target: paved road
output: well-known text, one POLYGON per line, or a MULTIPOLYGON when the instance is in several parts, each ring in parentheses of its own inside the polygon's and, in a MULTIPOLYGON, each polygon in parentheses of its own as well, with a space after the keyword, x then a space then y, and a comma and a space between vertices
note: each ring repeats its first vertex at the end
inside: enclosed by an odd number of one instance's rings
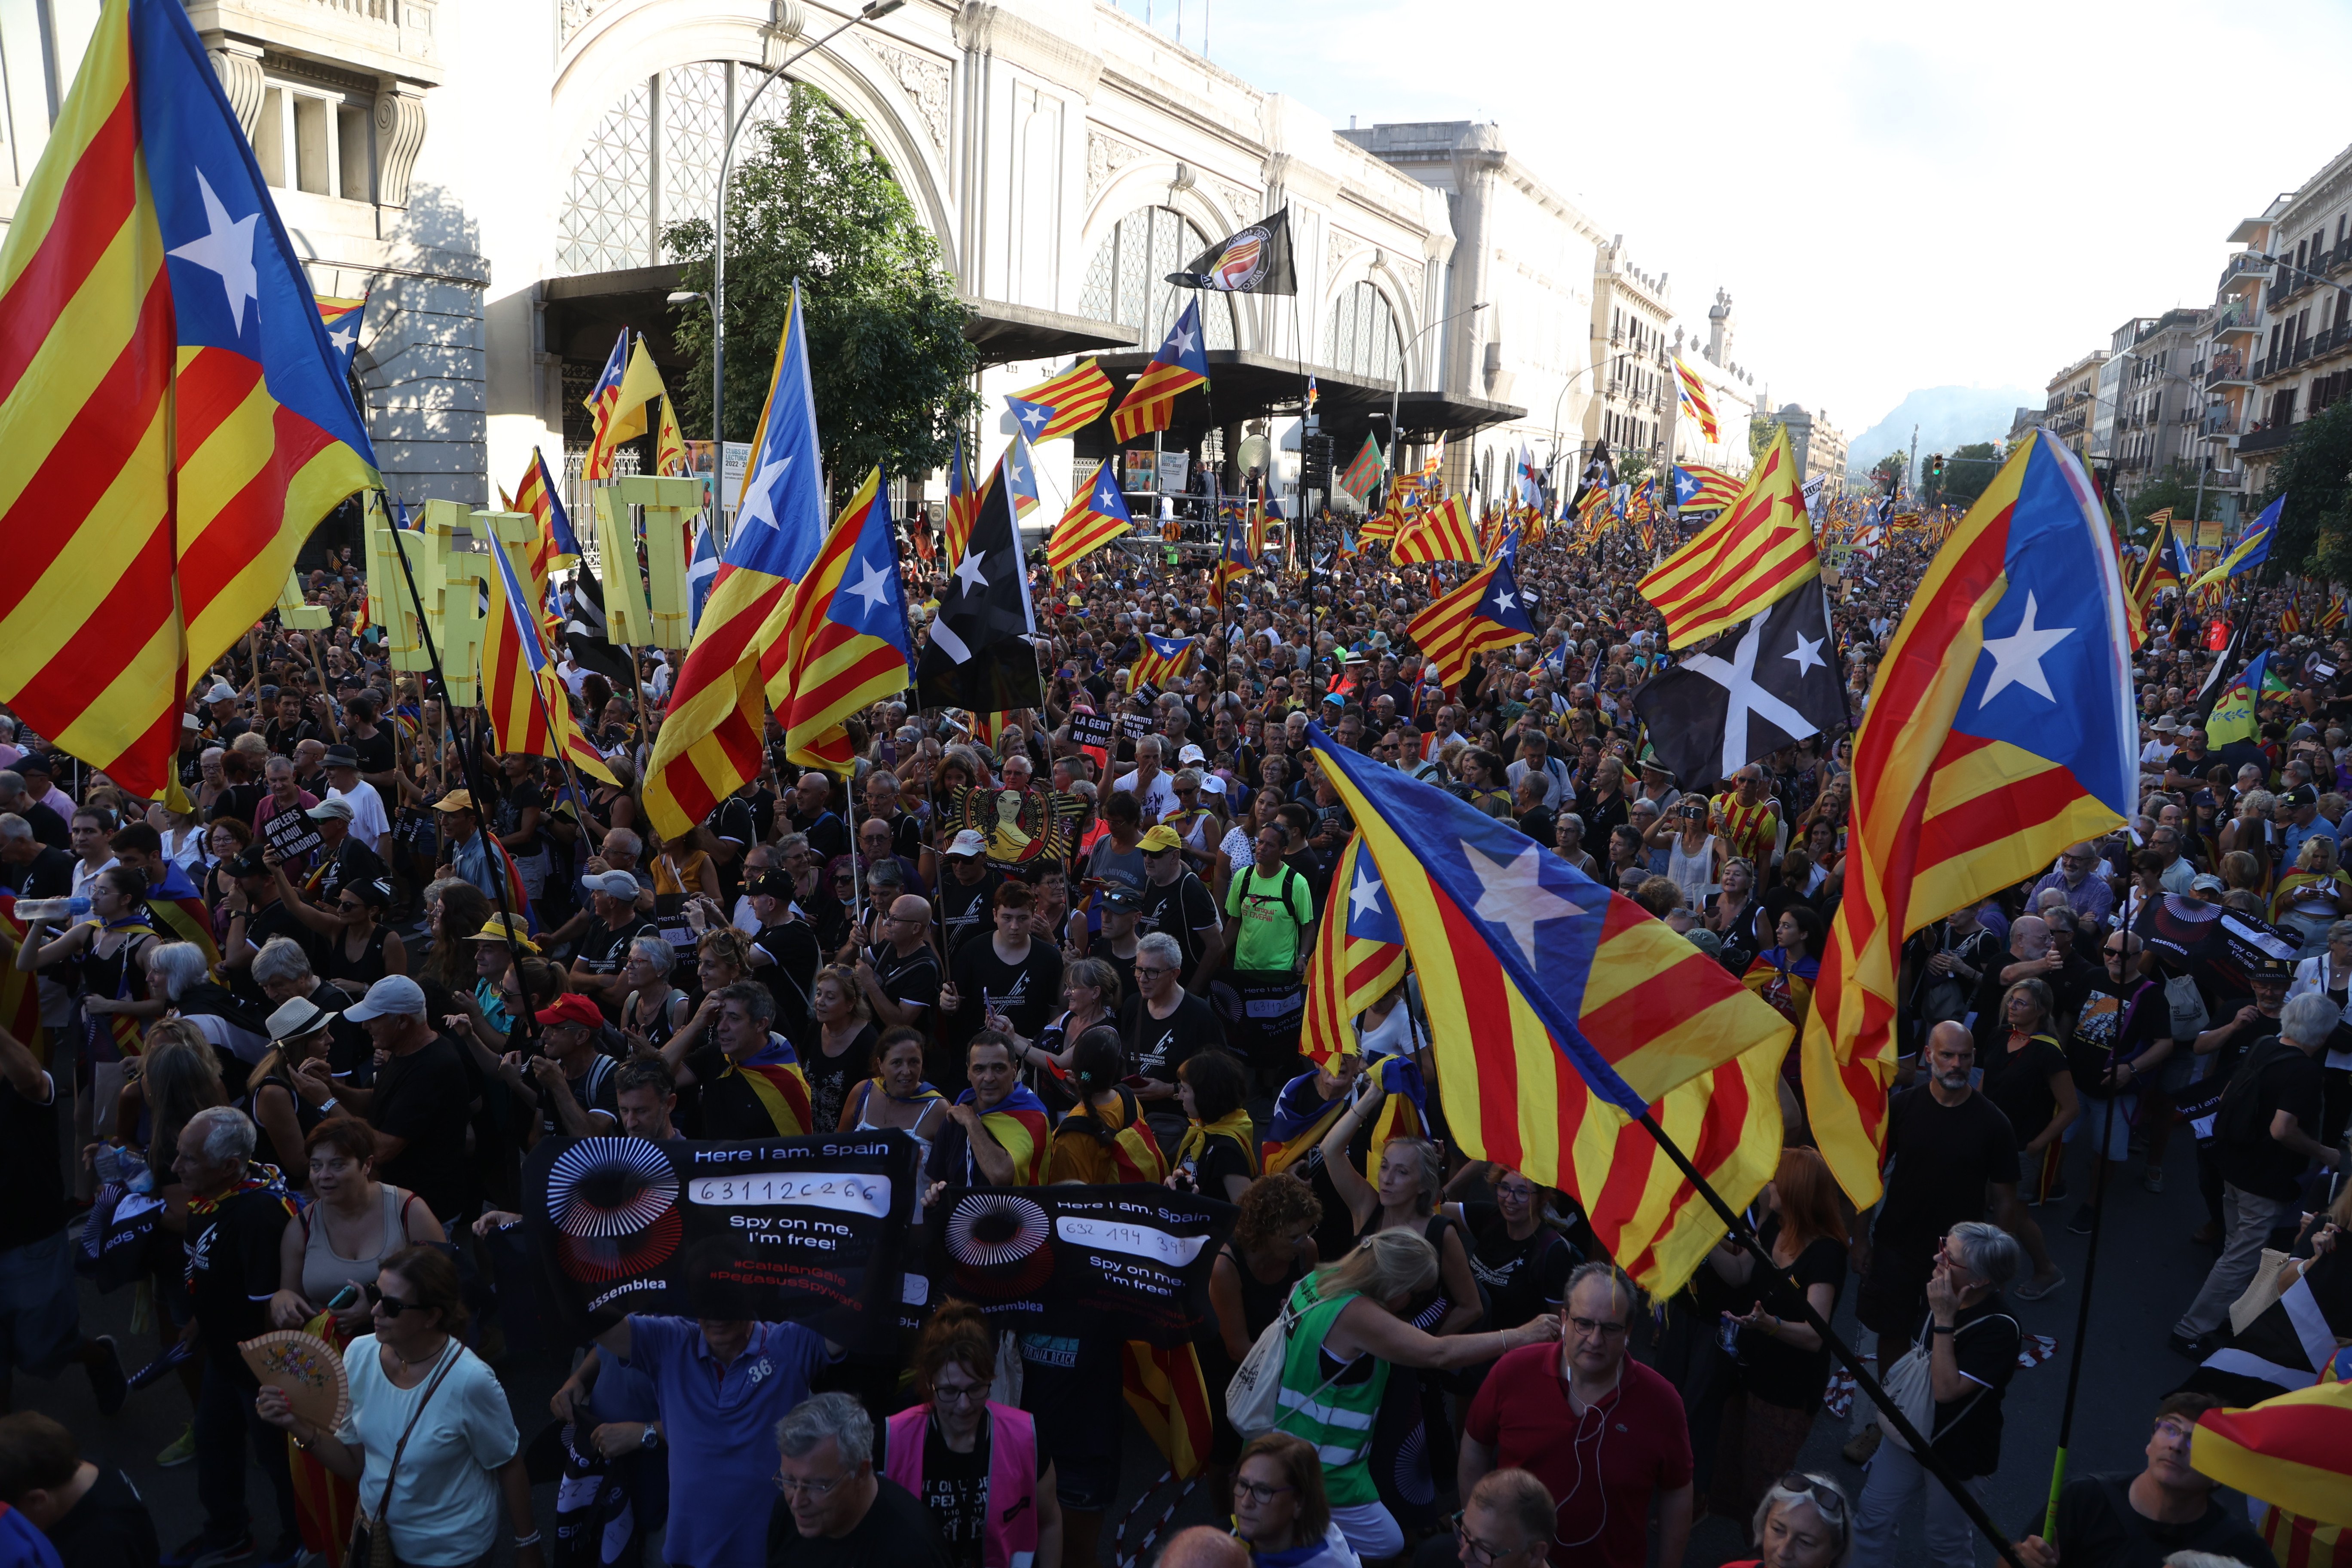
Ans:
MULTIPOLYGON (((2137 1468, 2154 1405, 2189 1369, 2165 1344, 2168 1326, 2197 1289, 2212 1253, 2186 1238, 2203 1217, 2189 1141, 2177 1137, 2168 1165, 2168 1191, 2150 1195, 2137 1183, 2137 1166, 2111 1205, 2074 1438, 2074 1471, 2137 1468)), ((1990 1485, 1991 1512, 2007 1528, 2034 1521, 2046 1496, 2084 1271, 2086 1240, 2063 1230, 2071 1201, 2042 1212, 2051 1247, 2069 1280, 2053 1298, 2012 1308, 2027 1332, 2051 1335, 2059 1345, 2053 1361, 2017 1375, 2007 1394, 2001 1465, 1990 1485)), ((89 1454, 123 1465, 153 1509, 167 1550, 200 1525, 193 1466, 163 1471, 153 1459, 186 1421, 187 1403, 176 1383, 167 1380, 133 1396, 129 1407, 110 1421, 97 1415, 84 1377, 76 1370, 49 1384, 18 1380, 19 1403, 54 1415, 75 1431, 89 1454)), ((527 1436, 546 1421, 547 1399, 567 1369, 565 1358, 542 1350, 510 1350, 496 1362, 527 1436)), ((133 1368, 153 1352, 154 1337, 130 1332, 130 1292, 104 1298, 85 1290, 85 1321, 90 1331, 114 1333, 133 1368)), ((1858 1488, 1861 1474, 1836 1453, 1848 1434, 1846 1424, 1822 1416, 1805 1453, 1803 1467, 1858 1488)), ((1688 1568, 1709 1568, 1744 1553, 1730 1521, 1706 1519, 1695 1531, 1688 1568)), ((1129 1419, 1128 1474, 1120 1511, 1138 1496, 1157 1467, 1147 1440, 1129 1419)), ((1898 1563, 1906 1567, 1925 1562, 1916 1520, 1906 1525, 1898 1563)), ((249 1489, 257 1520, 272 1517, 267 1489, 255 1474, 249 1489)), ((1179 1523, 1208 1518, 1208 1499, 1196 1493, 1178 1515, 1179 1523)), ((552 1488, 544 1488, 539 1500, 542 1523, 552 1515, 552 1488)), ((2080 1193, 2084 1169, 2079 1152, 2071 1174, 2080 1193)), ((1842 1330, 1853 1327, 1850 1305, 1839 1314, 1842 1330)), ((772 1500, 764 1494, 746 1503, 764 1510, 772 1500)))

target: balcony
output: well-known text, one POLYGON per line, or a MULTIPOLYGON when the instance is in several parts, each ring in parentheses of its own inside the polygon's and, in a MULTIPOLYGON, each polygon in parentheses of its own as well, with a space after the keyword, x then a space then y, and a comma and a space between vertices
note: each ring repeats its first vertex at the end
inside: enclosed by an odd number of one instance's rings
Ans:
POLYGON ((2240 293, 2260 288, 2270 265, 2243 251, 2231 258, 2226 265, 2217 286, 2217 293, 2227 292, 2240 293))
POLYGON ((2230 384, 2244 384, 2250 382, 2244 354, 2235 348, 2220 350, 2211 357, 2205 374, 2203 384, 2209 390, 2230 384))
POLYGON ((2274 425, 2263 420, 2238 440, 2235 450, 2242 455, 2258 453, 2280 449, 2291 444, 2294 438, 2295 426, 2291 423, 2274 425))
POLYGON ((2238 297, 2217 308, 2208 330, 2213 337, 2257 334, 2256 313, 2248 299, 2238 297))

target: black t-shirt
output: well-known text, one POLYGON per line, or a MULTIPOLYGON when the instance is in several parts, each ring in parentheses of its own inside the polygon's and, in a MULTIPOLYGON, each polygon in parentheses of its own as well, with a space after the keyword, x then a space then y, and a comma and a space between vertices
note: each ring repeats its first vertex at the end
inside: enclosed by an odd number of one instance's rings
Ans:
POLYGON ((249 782, 227 786, 215 800, 211 815, 211 820, 234 818, 250 826, 260 802, 268 793, 267 784, 259 782, 249 782))
MULTIPOLYGON (((499 801, 493 813, 492 830, 503 841, 519 831, 525 811, 537 810, 544 814, 547 799, 537 784, 526 779, 503 783, 499 801)), ((542 841, 535 826, 530 837, 517 843, 509 843, 506 847, 519 859, 533 859, 540 852, 542 841)))
POLYGON ((973 933, 992 931, 992 905, 996 889, 1003 881, 1003 874, 990 867, 977 881, 967 886, 952 869, 942 872, 937 900, 942 927, 943 949, 951 958, 973 933))
POLYGON ((796 1037, 796 1048, 809 1088, 814 1132, 828 1133, 837 1129, 852 1085, 873 1075, 873 1050, 879 1033, 870 1023, 862 1027, 848 1048, 839 1057, 828 1057, 822 1048, 821 1028, 812 1021, 803 1037, 796 1037))
POLYGON ((2225 1091, 2214 1143, 2216 1162, 2223 1181, 2256 1194, 2283 1202, 2299 1199, 2308 1160, 2270 1135, 2276 1111, 2288 1111, 2306 1133, 2315 1133, 2320 1122, 2324 1074, 2319 1059, 2274 1036, 2246 1058, 2225 1091))
MULTIPOLYGON (((1746 1328, 1739 1336, 1740 1382, 1750 1395, 1780 1407, 1811 1412, 1821 1403, 1830 1373, 1831 1353, 1826 1344, 1814 1351, 1804 1351, 1759 1328, 1746 1328)), ((1832 1317, 1846 1275, 1845 1251, 1839 1243, 1826 1237, 1811 1240, 1796 1258, 1791 1269, 1801 1288, 1824 1283, 1832 1288, 1832 1306, 1823 1316, 1832 1317)), ((1758 1289, 1755 1298, 1768 1313, 1783 1321, 1803 1321, 1802 1296, 1776 1270, 1750 1276, 1758 1289)), ((1759 1228, 1759 1237, 1769 1249, 1780 1233, 1780 1216, 1769 1215, 1759 1228)))
POLYGON ((1213 1135, 1206 1138, 1200 1153, 1178 1165, 1192 1178, 1195 1192, 1222 1202, 1229 1201, 1227 1177, 1239 1176, 1245 1182, 1255 1179, 1247 1153, 1229 1137, 1213 1135))
POLYGON ((742 891, 741 852, 761 840, 749 802, 739 796, 731 796, 715 807, 702 824, 720 841, 737 846, 737 851, 730 859, 715 855, 726 903, 730 907, 742 891))
POLYGON ((141 1496, 122 1470, 102 1465, 89 1489, 47 1532, 65 1568, 155 1568, 161 1555, 156 1528, 141 1496))
MULTIPOLYGON (((37 801, 29 804, 19 813, 32 828, 37 841, 61 853, 70 849, 70 826, 55 809, 37 801)), ((249 811, 245 819, 250 822, 249 811)))
MULTIPOLYGON (((940 1531, 950 1562, 960 1568, 982 1568, 985 1515, 990 1503, 989 1486, 991 1426, 984 1417, 971 1452, 959 1454, 947 1446, 933 1417, 925 1421, 921 1503, 940 1531)), ((884 1453, 876 1459, 878 1469, 887 1453, 887 1428, 877 1429, 884 1453)), ((1036 1456, 1040 1478, 1051 1458, 1041 1446, 1036 1456)))
POLYGON ((1165 1018, 1152 1017, 1142 995, 1128 996, 1121 1005, 1117 1023, 1126 1051, 1128 1072, 1167 1084, 1176 1084, 1181 1064, 1200 1050, 1224 1046, 1222 1026, 1213 1007, 1203 997, 1183 994, 1176 1009, 1165 1018))
POLYGON ((873 1568, 877 1564, 888 1564, 890 1568, 956 1568, 935 1523, 924 1505, 894 1481, 877 1476, 877 1497, 861 1521, 846 1534, 838 1538, 802 1537, 794 1522, 789 1502, 780 1496, 773 1506, 769 1527, 767 1568, 873 1568))
MULTIPOLYGON (((1957 1368, 1971 1385, 1958 1400, 1936 1402, 1934 1426, 1929 1436, 1936 1451, 1963 1478, 1990 1475, 1997 1468, 2002 1423, 2002 1393, 2016 1371, 2021 1332, 1998 1293, 1955 1314, 1953 1353, 1957 1368)), ((1933 1310, 1923 1310, 1912 1343, 1931 1349, 1933 1310)))
POLYGON ((626 962, 631 944, 639 938, 658 936, 658 929, 654 921, 631 913, 618 930, 611 926, 604 918, 592 915, 575 947, 575 962, 584 963, 593 973, 603 976, 616 975, 626 962))
MULTIPOLYGON (((256 954, 275 938, 285 937, 295 943, 316 968, 321 963, 323 944, 319 935, 297 919, 289 908, 273 895, 269 903, 250 910, 246 919, 246 939, 256 954)), ((247 966, 227 971, 231 991, 266 1017, 273 1007, 247 966)))
POLYGON ((945 1042, 959 1061, 971 1035, 982 1027, 987 1010, 1003 1011, 1022 1037, 1035 1040, 1047 1022, 1058 1015, 1064 964, 1058 949, 1048 942, 1032 937, 1026 955, 1019 964, 1009 964, 997 955, 993 937, 984 932, 965 942, 950 960, 950 975, 959 994, 961 1007, 944 1027, 945 1042))
POLYGON ((269 1330, 268 1303, 279 1282, 279 1238, 290 1216, 285 1198, 265 1188, 230 1194, 204 1214, 191 1213, 184 1244, 188 1287, 205 1350, 215 1362, 234 1367, 240 1379, 250 1384, 237 1344, 269 1330))
POLYGON ((387 878, 387 868, 379 855, 356 837, 346 837, 324 868, 319 887, 317 902, 331 908, 346 888, 362 885, 387 878))
MULTIPOLYGON (((0 867, 0 884, 5 884, 19 896, 26 899, 66 897, 71 894, 75 859, 62 849, 44 844, 32 858, 21 867, 11 865, 0 867)), ((48 813, 53 821, 56 814, 48 813)))
POLYGON ((59 1135, 60 1103, 51 1077, 47 1104, 36 1104, 0 1078, 0 1190, 8 1194, 8 1202, 0 1205, 0 1253, 45 1239, 63 1228, 68 1219, 60 1158, 59 1135))
POLYGON ((1931 1085, 1923 1082, 1893 1096, 1887 1120, 1887 1152, 1895 1161, 1874 1233, 1881 1246, 1931 1252, 1954 1224, 1983 1216, 1988 1183, 2012 1184, 2019 1180, 2018 1143, 2007 1117, 1982 1094, 1972 1093, 1957 1106, 1947 1107, 1934 1098, 1931 1085))
POLYGON ((884 994, 902 1006, 920 1006, 928 1011, 914 1022, 916 1026, 925 1026, 937 1008, 940 976, 938 960, 926 945, 902 957, 890 943, 878 946, 872 960, 877 982, 884 994))
POLYGON ((2112 1064, 2124 1064, 2142 1055, 2157 1040, 2170 1036, 2170 1011, 2163 987, 2151 979, 2126 985, 2121 997, 2105 989, 2093 989, 2084 997, 2073 1038, 2066 1048, 2068 1063, 2080 1094, 2095 1096, 2109 1092, 2104 1086, 2112 1064))
POLYGON ((393 1160, 378 1162, 377 1178, 418 1194, 446 1226, 462 1215, 473 1198, 466 1138, 473 1091, 457 1042, 437 1034, 425 1046, 407 1055, 393 1057, 378 1069, 368 1121, 378 1132, 404 1138, 407 1144, 393 1160))
POLYGON ((814 979, 824 959, 816 932, 806 921, 788 921, 762 928, 752 939, 752 944, 769 956, 771 963, 754 968, 753 976, 769 988, 777 1005, 773 1030, 799 1043, 813 1026, 811 1010, 814 979))
POLYGON ((363 775, 393 773, 396 766, 396 744, 393 732, 388 727, 379 726, 373 736, 362 738, 346 730, 343 742, 352 748, 358 757, 359 770, 363 775))
POLYGON ((1214 931, 1218 924, 1216 903, 1199 876, 1188 871, 1172 882, 1165 885, 1146 879, 1136 928, 1139 936, 1161 931, 1175 938, 1182 951, 1179 983, 1189 985, 1199 961, 1203 944, 1200 931, 1214 931))
POLYGON ((1474 1240, 1470 1257, 1471 1270, 1487 1296, 1487 1326, 1499 1329, 1515 1327, 1557 1306, 1564 1298, 1569 1275, 1580 1259, 1578 1249, 1549 1225, 1539 1225, 1528 1238, 1512 1238, 1498 1207, 1491 1203, 1473 1202, 1463 1205, 1466 1227, 1474 1240))
MULTIPOLYGON (((2070 1479, 2060 1493, 2052 1539, 2067 1568, 2159 1568, 2173 1552, 2202 1552, 2234 1560, 2253 1568, 2274 1568, 2274 1560, 2264 1542, 2240 1512, 2210 1499, 2203 1516, 2190 1522, 2172 1523, 2148 1519, 2131 1506, 2128 1492, 2131 1476, 2093 1475, 2070 1479)), ((2042 1521, 2037 1510, 2031 1532, 2038 1532, 2042 1521)))
POLYGON ((817 865, 828 864, 835 858, 848 853, 850 846, 848 833, 839 816, 829 810, 823 810, 804 818, 795 804, 785 806, 786 832, 803 834, 817 865))
POLYGON ((2021 1047, 2012 1049, 2006 1033, 2002 1034, 1983 1061, 1982 1094, 2006 1115, 2021 1147, 2046 1129, 2055 1114, 2057 1101, 2051 1079, 2069 1073, 2066 1056, 2050 1036, 2036 1034, 2021 1047))

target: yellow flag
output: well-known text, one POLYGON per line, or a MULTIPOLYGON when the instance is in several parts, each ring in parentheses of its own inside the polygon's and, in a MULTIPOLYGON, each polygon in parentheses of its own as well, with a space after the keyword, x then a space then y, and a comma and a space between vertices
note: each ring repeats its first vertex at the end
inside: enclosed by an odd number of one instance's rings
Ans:
POLYGON ((608 449, 647 433, 646 405, 656 399, 667 403, 667 394, 657 367, 653 363, 641 334, 635 339, 622 382, 612 426, 604 445, 608 449))
POLYGON ((656 476, 686 478, 688 472, 684 444, 672 401, 665 392, 660 400, 660 413, 656 437, 656 476))

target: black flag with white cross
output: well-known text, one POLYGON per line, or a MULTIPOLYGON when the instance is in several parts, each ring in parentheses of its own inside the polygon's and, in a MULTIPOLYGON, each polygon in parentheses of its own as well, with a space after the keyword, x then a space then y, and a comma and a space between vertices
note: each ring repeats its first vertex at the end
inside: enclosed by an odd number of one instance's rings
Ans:
POLYGON ((1844 677, 1822 588, 1808 584, 1769 607, 1736 636, 1718 639, 1713 651, 1688 657, 1642 689, 1633 703, 1648 726, 1651 745, 1682 788, 1697 789, 1733 775, 1741 767, 1798 741, 1849 723, 1844 677))
POLYGON ((1002 462, 989 482, 964 552, 943 590, 917 667, 919 704, 924 709, 958 707, 986 714, 1043 706, 1043 689, 1032 637, 1036 626, 1027 585, 1027 573, 1013 517, 1012 489, 1002 462))

